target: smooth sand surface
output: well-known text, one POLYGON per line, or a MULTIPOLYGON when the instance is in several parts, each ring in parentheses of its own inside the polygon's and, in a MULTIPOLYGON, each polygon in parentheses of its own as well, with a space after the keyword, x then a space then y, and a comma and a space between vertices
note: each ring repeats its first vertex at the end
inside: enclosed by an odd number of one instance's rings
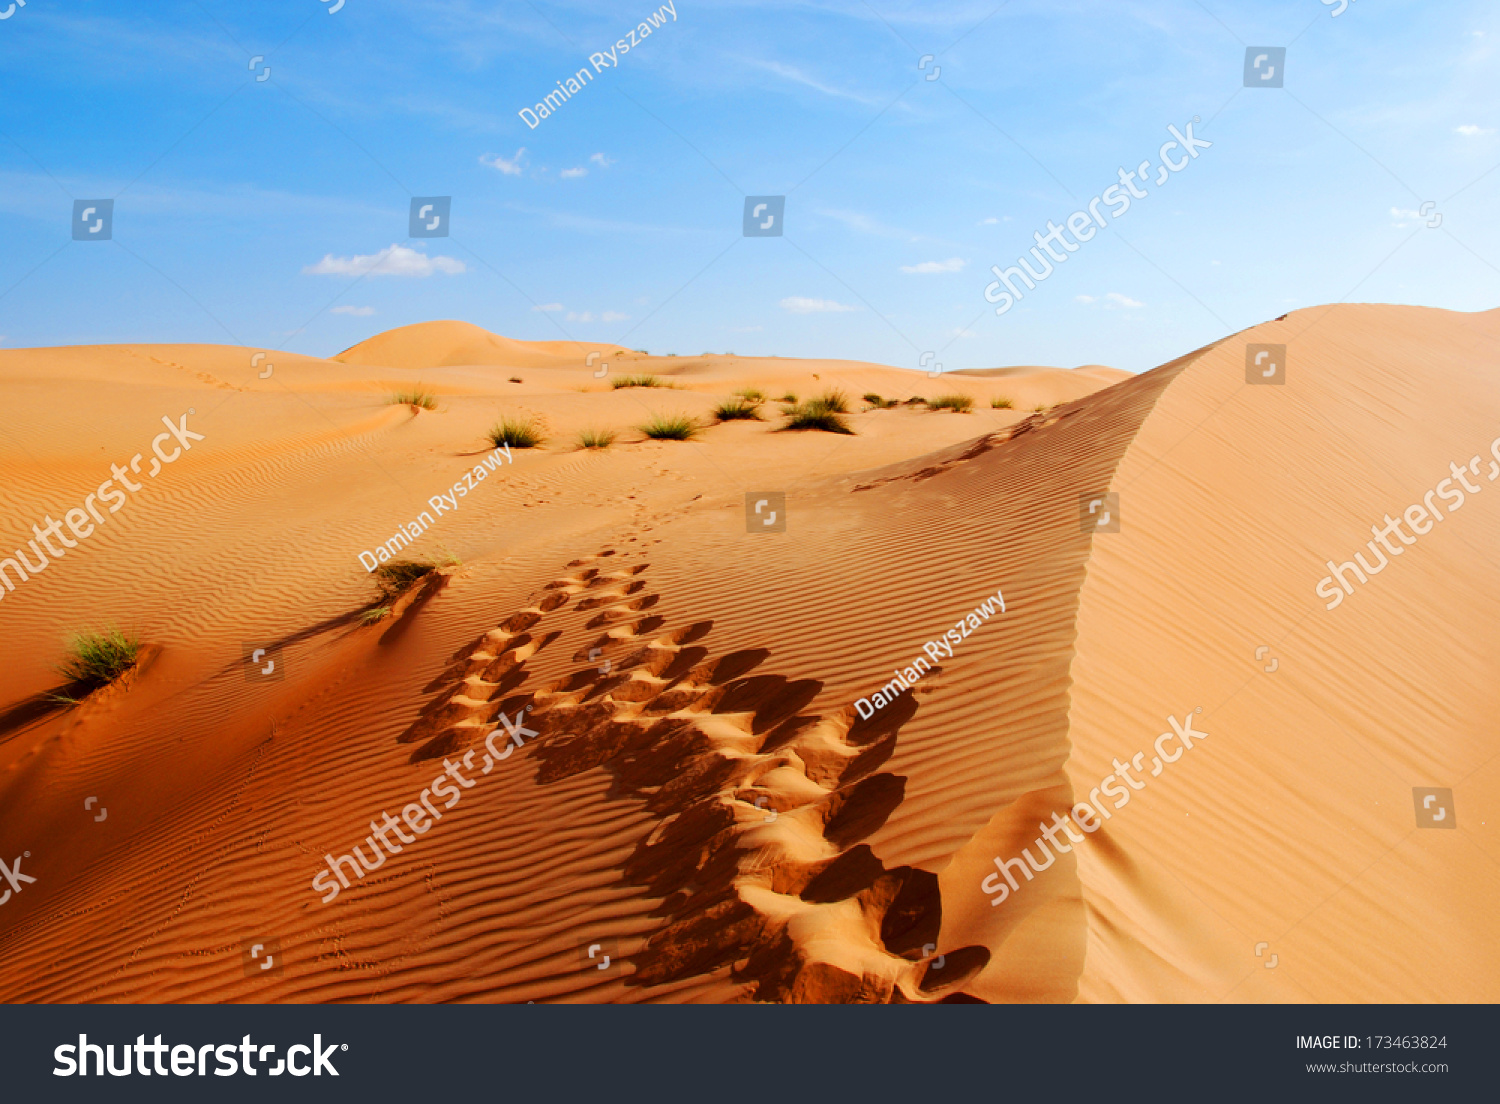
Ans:
POLYGON ((9 420, 0 442, 0 560, 150 447, 165 414, 203 435, 74 548, 0 599, 0 854, 37 879, 0 908, 0 999, 11 1001, 1494 1001, 1500 993, 1491 922, 1500 894, 1493 726, 1500 484, 1488 481, 1491 442, 1500 436, 1499 315, 1350 305, 1294 312, 1136 377, 1096 366, 923 374, 852 361, 648 356, 605 346, 515 342, 459 322, 430 323, 378 335, 329 360, 216 346, 119 346, 0 351, 9 420), (1197 708, 1204 740, 997 908, 980 884, 1114 769, 1178 720, 1197 708), (1314 590, 1326 571, 1473 455, 1479 491, 1331 612, 1314 590), (850 396, 852 436, 779 430, 780 414, 711 426, 692 442, 645 440, 637 428, 655 413, 699 418, 743 386, 806 398, 833 386, 850 396), (311 881, 432 786, 447 761, 473 785, 439 819, 326 905, 311 881), (49 701, 70 632, 125 626, 149 645, 137 670, 71 708, 49 701), (485 474, 400 555, 444 564, 369 625, 376 587, 360 560, 478 467, 485 474), (998 590, 1007 602, 871 719, 855 708, 998 590), (502 415, 536 420, 548 440, 497 462, 484 433, 502 415), (1287 385, 1246 385, 1245 343, 1287 344, 1287 385), (1457 831, 1415 827, 1414 786, 1453 788, 1457 831), (864 408, 863 395, 971 395, 974 413, 864 408), (786 532, 747 534, 746 495, 785 492, 786 532), (535 736, 495 763, 485 737, 521 710, 535 736), (1118 493, 1121 531, 1089 532, 1080 499, 1118 493), (285 968, 246 977, 243 947, 275 939, 285 968), (436 411, 387 403, 390 392, 417 384, 437 394, 436 411), (272 646, 284 679, 256 678, 242 655, 272 646), (652 372, 672 386, 610 390, 612 376, 652 372), (575 437, 586 428, 618 431, 611 449, 581 451, 575 437))

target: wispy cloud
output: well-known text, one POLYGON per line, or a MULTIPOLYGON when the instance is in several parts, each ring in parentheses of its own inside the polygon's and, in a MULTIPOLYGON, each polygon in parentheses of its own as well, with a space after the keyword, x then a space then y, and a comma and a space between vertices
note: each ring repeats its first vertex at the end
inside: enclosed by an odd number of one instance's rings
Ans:
POLYGON ((881 103, 879 99, 832 87, 796 68, 779 62, 745 58, 747 64, 780 77, 785 80, 808 87, 827 95, 848 100, 867 105, 875 105, 881 103))
POLYGON ((963 258, 954 257, 944 261, 930 261, 917 264, 899 266, 902 272, 910 274, 933 274, 959 272, 967 264, 963 258))
POLYGON ((508 160, 498 155, 491 158, 484 155, 480 156, 479 160, 481 164, 494 168, 506 175, 521 176, 523 169, 523 156, 526 152, 524 147, 520 147, 512 158, 508 160))
POLYGON ((461 260, 447 256, 430 256, 399 244, 394 244, 372 255, 356 255, 352 257, 338 257, 328 254, 320 261, 303 269, 304 274, 356 276, 370 275, 379 276, 427 277, 439 272, 451 275, 466 272, 466 266, 461 260))
POLYGON ((602 168, 606 168, 615 163, 615 159, 608 158, 603 152, 598 152, 591 155, 589 160, 597 164, 602 168))
POLYGON ((830 300, 802 297, 788 297, 781 299, 779 305, 791 313, 802 314, 856 311, 857 307, 843 304, 830 300))
POLYGON ((629 315, 621 312, 611 311, 604 311, 601 316, 601 321, 608 322, 628 320, 629 315))
POLYGON ((1144 303, 1117 292, 1109 292, 1101 298, 1082 294, 1075 296, 1075 301, 1087 305, 1101 303, 1107 308, 1115 308, 1134 309, 1144 307, 1144 303))
POLYGON ((331 308, 330 313, 334 314, 347 315, 361 317, 367 317, 372 316, 376 313, 375 308, 367 306, 362 307, 345 305, 342 305, 331 308))
POLYGON ((1487 135, 1495 133, 1494 128, 1484 128, 1477 125, 1469 124, 1465 124, 1455 128, 1456 133, 1468 137, 1487 135))
POLYGON ((588 175, 588 169, 581 167, 576 167, 563 170, 560 174, 562 179, 575 179, 588 175))
POLYGON ((549 312, 558 312, 564 309, 562 303, 550 303, 537 305, 530 308, 534 311, 549 312))

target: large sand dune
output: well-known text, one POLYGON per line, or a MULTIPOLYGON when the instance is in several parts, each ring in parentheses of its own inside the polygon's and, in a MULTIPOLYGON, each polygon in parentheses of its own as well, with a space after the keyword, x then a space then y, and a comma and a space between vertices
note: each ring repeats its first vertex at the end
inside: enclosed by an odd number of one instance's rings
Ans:
POLYGON ((1500 993, 1490 918, 1500 901, 1494 682, 1483 674, 1496 641, 1500 483, 1490 484, 1491 442, 1500 436, 1499 317, 1378 305, 1297 311, 1136 377, 1096 367, 925 375, 850 361, 620 355, 618 347, 515 342, 457 322, 381 334, 331 360, 295 357, 204 345, 76 348, 0 352, 11 430, 0 442, 0 558, 75 505, 181 415, 202 436, 68 553, 0 598, 0 858, 22 855, 31 883, 0 908, 0 999, 12 1001, 1494 1001, 1500 993), (746 385, 777 394, 972 395, 972 415, 908 405, 850 415, 854 436, 777 432, 776 420, 718 424, 694 442, 645 441, 632 428, 656 412, 699 416, 746 385), (1169 726, 1169 716, 1208 734, 1153 777, 1084 841, 993 906, 996 860, 1014 857, 1169 726), (1371 535, 1474 456, 1474 494, 1330 611, 1314 588, 1371 535), (487 457, 494 466, 403 555, 454 559, 371 626, 360 622, 375 593, 360 559, 487 457), (69 630, 127 626, 150 644, 139 670, 69 709, 47 699, 69 630), (339 885, 324 856, 372 855, 371 820, 457 792, 370 873, 339 885), (496 462, 483 433, 502 413, 538 419, 549 441, 496 462), (1412 788, 1452 788, 1457 831, 1416 828, 1412 788), (1246 343, 1288 346, 1285 386, 1246 385, 1246 343), (785 491, 786 532, 747 534, 746 494, 785 491), (1121 531, 1090 531, 1081 499, 1115 492, 1121 531), (241 947, 275 939, 285 969, 246 977, 241 947), (251 646, 277 648, 284 679, 256 680, 242 658, 251 646), (388 392, 419 382, 439 395, 436 412, 386 404, 388 392), (857 706, 909 668, 920 677, 867 718, 857 706), (609 390, 608 371, 659 374, 675 387, 609 390), (613 449, 585 453, 570 442, 589 426, 623 431, 613 449), (500 714, 536 733, 497 761, 500 714))

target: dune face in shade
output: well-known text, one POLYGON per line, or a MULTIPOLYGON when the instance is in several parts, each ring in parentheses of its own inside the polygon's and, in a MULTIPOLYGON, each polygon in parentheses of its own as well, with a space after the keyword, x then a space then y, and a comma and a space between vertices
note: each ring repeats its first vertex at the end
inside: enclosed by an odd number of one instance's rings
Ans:
POLYGON ((0 697, 0 855, 20 887, 0 908, 0 1000, 39 1001, 1494 1001, 1500 978, 1490 919, 1500 907, 1500 870, 1451 848, 1499 798, 1490 743, 1500 504, 1482 467, 1473 494, 1406 549, 1332 615, 1312 595, 1327 569, 1500 433, 1500 384, 1472 369, 1475 344, 1500 339, 1500 315, 1341 304, 1264 323, 1136 377, 1097 367, 948 373, 940 389, 972 397, 972 414, 927 410, 938 389, 925 374, 858 362, 717 356, 653 357, 616 347, 516 342, 462 323, 434 322, 378 335, 329 360, 278 354, 272 380, 238 347, 149 345, 0 351, 14 434, 0 439, 9 531, 33 564, 30 525, 97 486, 99 456, 132 456, 168 411, 191 409, 206 446, 88 537, 88 557, 5 592, 0 697), (67 631, 125 625, 155 648, 150 664, 68 711, 49 698, 67 631), (754 419, 715 422, 713 410, 744 388, 807 399, 830 387, 899 401, 846 414, 852 436, 782 431, 774 400, 754 419), (533 419, 546 437, 439 519, 427 497, 482 461, 497 415, 533 419), (402 556, 444 565, 371 624, 372 580, 354 558, 400 531, 402 556), (781 540, 745 533, 746 486, 781 487, 797 523, 781 540), (1099 540, 1079 535, 1079 497, 1107 487, 1129 501, 1132 524, 1099 540), (1280 387, 1244 387, 1245 344, 1285 345, 1296 369, 1280 387), (241 678, 243 641, 277 645, 282 681, 241 678), (646 440, 637 428, 654 416, 689 416, 704 428, 694 442, 646 440), (1194 733, 1194 752, 1153 773, 1169 714, 1194 733), (284 968, 247 977, 240 956, 247 936, 285 949, 284 968), (379 400, 416 382, 444 396, 435 415, 379 400), (1002 586, 1005 604, 954 644, 946 635, 1002 586), (487 777, 478 772, 520 715, 529 734, 487 777), (599 361, 673 386, 611 390, 599 361), (898 670, 906 685, 880 708, 860 709, 876 679, 898 670), (1252 950, 1286 931, 1273 971, 1252 950), (584 430, 615 431, 607 449, 579 448, 584 430), (587 946, 609 947, 608 970, 585 961, 587 946), (80 409, 97 433, 61 432, 80 409))

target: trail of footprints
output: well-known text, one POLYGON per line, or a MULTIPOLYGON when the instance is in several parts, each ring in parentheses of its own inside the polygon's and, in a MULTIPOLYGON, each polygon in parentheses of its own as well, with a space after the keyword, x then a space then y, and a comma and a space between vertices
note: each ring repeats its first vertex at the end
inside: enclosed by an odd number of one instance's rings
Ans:
POLYGON ((399 741, 417 744, 411 762, 453 757, 487 773, 492 759, 483 745, 503 714, 540 734, 527 748, 541 786, 602 766, 614 777, 614 791, 640 799, 660 820, 625 863, 624 879, 661 898, 662 925, 633 957, 632 984, 657 985, 726 968, 755 1000, 804 1002, 965 1001, 961 985, 989 962, 986 948, 967 947, 935 955, 942 910, 935 874, 908 867, 887 870, 862 840, 879 828, 904 795, 904 778, 878 771, 894 750, 899 730, 919 707, 911 694, 866 723, 850 708, 830 717, 802 713, 822 689, 822 682, 755 673, 771 655, 763 648, 714 657, 705 645, 712 621, 668 631, 642 576, 649 565, 616 566, 606 552, 568 564, 574 573, 544 586, 537 601, 488 632, 425 689, 438 694, 399 741), (529 688, 528 660, 565 634, 557 620, 582 616, 587 642, 571 657, 581 668, 545 687, 529 688))

